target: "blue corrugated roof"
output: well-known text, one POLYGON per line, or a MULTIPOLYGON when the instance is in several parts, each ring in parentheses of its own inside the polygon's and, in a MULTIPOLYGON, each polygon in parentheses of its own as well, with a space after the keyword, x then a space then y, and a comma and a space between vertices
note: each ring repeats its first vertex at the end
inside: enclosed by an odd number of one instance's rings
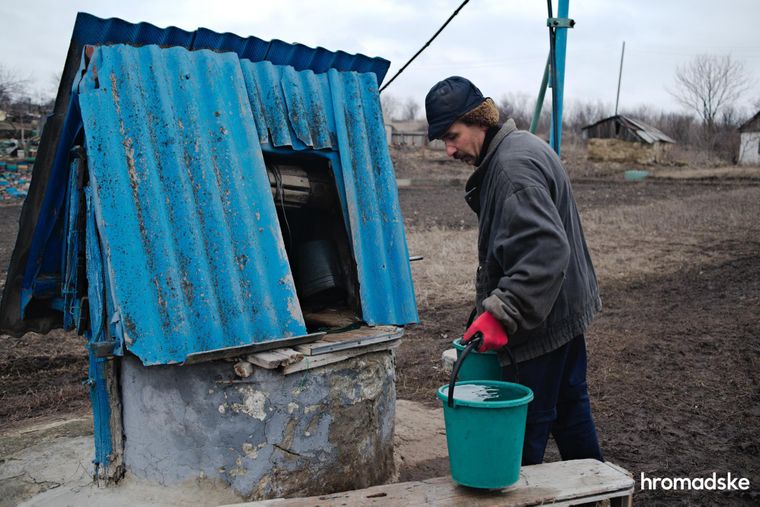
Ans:
POLYGON ((338 152, 333 164, 350 230, 354 254, 357 262, 363 317, 369 324, 403 324, 416 322, 418 317, 394 172, 387 145, 377 83, 373 74, 330 70, 327 74, 317 75, 310 71, 297 72, 291 67, 275 66, 268 62, 253 63, 241 61, 261 143, 277 148, 286 146, 296 149, 332 149, 338 152))
POLYGON ((310 71, 297 72, 291 67, 275 65, 269 62, 253 63, 241 60, 241 66, 245 78, 252 109, 255 117, 260 144, 271 144, 276 147, 288 146, 296 148, 337 149, 337 141, 330 97, 329 83, 324 75, 318 76, 310 71))
POLYGON ((147 364, 180 362, 193 353, 257 343, 306 333, 278 223, 262 152, 287 148, 317 152, 331 160, 357 268, 363 319, 370 324, 408 324, 418 319, 394 174, 386 142, 377 84, 373 74, 331 71, 321 75, 264 62, 241 61, 232 53, 117 45, 98 48, 80 85, 79 101, 82 113, 95 209, 115 311, 126 346, 147 364))
POLYGON ((94 205, 114 302, 127 348, 148 364, 181 362, 190 354, 307 334, 284 247, 260 145, 255 142, 256 131, 238 58, 235 54, 147 46, 140 48, 119 45, 98 48, 90 64, 89 78, 83 81, 79 96, 83 119, 94 205), (94 88, 94 69, 100 85, 94 88))
POLYGON ((25 315, 25 310, 35 297, 42 301, 50 296, 48 288, 56 285, 39 282, 60 276, 59 271, 62 234, 59 218, 64 212, 64 197, 69 167, 68 151, 81 127, 76 100, 71 100, 72 83, 78 79, 84 46, 113 44, 179 46, 189 49, 210 49, 221 52, 234 52, 241 58, 253 61, 270 61, 276 64, 293 66, 297 70, 311 70, 319 74, 331 69, 374 73, 378 82, 382 82, 391 63, 384 59, 288 43, 278 40, 266 41, 253 37, 244 38, 230 33, 221 34, 205 28, 189 31, 174 27, 160 28, 148 23, 131 23, 117 18, 102 19, 87 13, 78 13, 76 20, 57 96, 54 114, 48 120, 42 135, 28 196, 21 214, 19 231, 10 266, 0 308, 0 329, 18 336, 29 329, 45 333, 52 327, 61 325, 60 319, 37 310, 31 315, 25 315))
POLYGON ((289 65, 298 70, 312 70, 317 73, 323 73, 330 69, 345 71, 372 72, 376 75, 378 82, 382 82, 390 65, 390 61, 377 57, 371 57, 360 54, 349 54, 342 51, 331 51, 321 47, 313 48, 297 43, 292 44, 279 40, 265 41, 253 36, 245 38, 231 33, 221 34, 203 27, 191 32, 173 26, 161 28, 146 22, 134 24, 118 18, 102 19, 86 13, 78 13, 71 41, 81 45, 123 44, 138 45, 154 44, 165 47, 172 46, 180 46, 190 50, 207 49, 224 52, 228 51, 235 52, 240 58, 255 61, 267 60, 277 65, 289 65))
MULTIPOLYGON (((378 92, 378 75, 372 68, 374 59, 287 45, 200 30, 193 41, 234 46, 234 52, 223 53, 115 45, 99 48, 67 106, 63 130, 52 166, 36 168, 33 185, 45 191, 36 225, 22 220, 21 231, 35 230, 24 277, 21 311, 37 297, 55 297, 56 276, 66 235, 57 217, 67 214, 65 191, 70 169, 68 151, 82 127, 86 133, 99 231, 104 241, 105 286, 110 288, 102 308, 108 308, 110 333, 127 338, 127 346, 148 364, 180 361, 189 354, 305 333, 282 243, 261 155, 262 151, 303 150, 330 160, 357 269, 362 317, 368 324, 409 324, 418 319, 393 170, 386 145, 378 92), (241 120, 233 126, 222 116, 182 119, 184 113, 225 105, 241 120), (256 245, 240 231, 250 230, 253 208, 256 219, 266 223, 256 245), (238 60, 241 54, 254 59, 263 55, 265 43, 267 61, 238 60), (223 196, 235 199, 235 206, 225 208, 223 196), (189 126, 206 129, 186 137, 189 126), (194 170, 178 170, 189 159, 194 170), (259 176, 241 179, 244 170, 259 176), (297 67, 272 63, 291 60, 297 67)), ((125 38, 187 44, 188 32, 80 15, 71 48, 81 47, 82 40, 125 38)), ((7 313, 16 303, 6 306, 7 289, 3 299, 3 322, 19 327, 17 317, 7 313)), ((14 259, 26 260, 25 244, 17 243, 14 259)), ((66 286, 75 291, 76 279, 69 276, 66 286)), ((51 304, 68 308, 63 301, 50 300, 51 304)))
POLYGON ((364 318, 368 323, 394 323, 401 324, 417 322, 418 317, 409 262, 409 257, 398 198, 395 175, 388 150, 377 84, 372 73, 339 72, 332 70, 328 72, 342 171, 352 232, 354 251, 359 269, 361 298, 364 318))

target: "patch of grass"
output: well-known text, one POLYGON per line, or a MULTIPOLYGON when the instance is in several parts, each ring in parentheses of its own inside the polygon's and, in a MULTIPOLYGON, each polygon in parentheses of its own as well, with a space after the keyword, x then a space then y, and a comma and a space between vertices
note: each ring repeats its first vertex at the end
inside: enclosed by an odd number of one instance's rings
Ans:
POLYGON ((452 230, 437 227, 427 230, 415 230, 407 233, 409 249, 416 254, 424 256, 424 260, 412 263, 412 273, 419 307, 432 308, 465 302, 474 302, 474 279, 477 266, 477 229, 452 230))
MULTIPOLYGON (((665 274, 692 267, 723 262, 729 259, 731 250, 725 248, 727 242, 755 243, 760 251, 760 202, 757 198, 758 188, 750 187, 691 197, 660 200, 645 204, 591 209, 582 213, 583 225, 598 278, 606 281, 629 280, 652 274, 665 274), (719 242, 724 248, 714 248, 719 242)), ((438 307, 474 302, 474 279, 477 266, 477 228, 451 229, 435 227, 430 229, 416 229, 408 231, 407 236, 410 251, 424 256, 424 260, 412 263, 412 271, 419 307, 434 309, 438 307)))
POLYGON ((732 242, 755 243, 760 250, 760 225, 755 217, 760 216, 760 203, 757 199, 758 190, 754 188, 740 188, 732 191, 710 194, 704 194, 684 199, 667 199, 641 205, 624 206, 608 209, 593 209, 582 213, 583 224, 598 277, 607 280, 623 280, 650 274, 664 274, 691 267, 721 262, 728 259, 730 251, 725 248, 713 248, 718 243, 732 242))

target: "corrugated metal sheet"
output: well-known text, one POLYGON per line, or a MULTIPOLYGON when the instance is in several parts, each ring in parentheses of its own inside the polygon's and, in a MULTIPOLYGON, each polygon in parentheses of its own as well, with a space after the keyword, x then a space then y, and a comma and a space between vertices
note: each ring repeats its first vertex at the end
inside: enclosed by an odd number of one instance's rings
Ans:
POLYGON ((195 38, 191 46, 184 46, 190 49, 205 49, 233 51, 241 58, 247 59, 253 61, 258 61, 265 60, 271 43, 254 36, 244 38, 229 32, 221 34, 205 28, 199 28, 195 33, 195 38))
POLYGON ((292 67, 274 65, 269 62, 252 63, 247 61, 241 61, 241 67, 246 83, 251 106, 255 117, 260 143, 280 147, 326 149, 338 149, 328 81, 324 75, 316 75, 311 71, 296 72, 292 67))
POLYGON ((622 116, 622 120, 630 125, 643 140, 649 144, 660 141, 660 142, 675 143, 673 139, 663 133, 659 129, 629 117, 622 116))
POLYGON ((92 70, 80 96, 96 216, 117 315, 127 348, 148 364, 184 361, 188 354, 273 340, 306 334, 276 215, 260 146, 254 142, 256 132, 238 59, 235 54, 147 46, 140 48, 119 45, 98 48, 89 69, 97 69, 99 88, 93 87, 92 70))
POLYGON ((164 46, 174 46, 191 47, 194 37, 194 33, 173 26, 161 28, 149 23, 142 22, 134 24, 118 18, 102 19, 87 13, 79 13, 77 15, 71 41, 81 46, 120 43, 126 43, 138 45, 153 44, 164 46))
POLYGON ((145 45, 154 44, 165 47, 180 46, 190 50, 207 49, 224 52, 233 51, 241 58, 256 61, 268 60, 277 65, 289 65, 298 70, 310 69, 317 73, 323 73, 330 69, 345 71, 372 72, 376 75, 378 81, 382 82, 390 65, 390 61, 377 57, 370 57, 360 54, 349 54, 342 51, 331 51, 321 47, 313 48, 297 43, 292 44, 279 40, 265 41, 256 37, 244 38, 231 33, 221 34, 205 28, 200 28, 195 31, 187 31, 173 26, 161 28, 146 22, 133 24, 118 18, 102 19, 86 13, 78 13, 71 41, 81 46, 86 45, 116 44, 145 45))
POLYGON ((355 256, 359 270, 360 291, 364 320, 370 323, 391 323, 402 324, 417 322, 418 318, 409 263, 409 257, 398 199, 395 175, 385 139, 385 132, 377 85, 373 74, 331 71, 327 73, 330 84, 343 179, 345 186, 355 256))
POLYGON ((329 51, 323 48, 311 48, 298 44, 290 44, 277 40, 269 42, 253 37, 243 38, 230 33, 220 34, 204 28, 191 32, 174 27, 160 28, 148 23, 132 23, 119 19, 102 19, 86 13, 78 13, 76 20, 59 87, 54 112, 48 120, 43 132, 29 192, 20 217, 18 234, 0 307, 0 330, 19 336, 28 330, 43 332, 62 324, 56 314, 44 314, 37 310, 37 316, 22 320, 23 310, 35 293, 35 280, 45 267, 59 265, 62 240, 60 217, 64 213, 63 204, 69 168, 68 152, 80 127, 76 101, 71 99, 72 84, 78 79, 83 46, 113 44, 180 46, 189 49, 212 49, 216 51, 233 51, 242 58, 254 61, 268 60, 280 65, 292 65, 297 70, 310 69, 317 73, 325 72, 331 68, 350 71, 373 72, 381 83, 391 63, 384 59, 329 51), (21 299, 22 285, 25 289, 25 301, 21 299))
POLYGON ((394 171, 387 146, 377 84, 373 74, 330 70, 327 74, 317 75, 310 71, 297 72, 289 67, 275 66, 268 62, 254 63, 243 61, 242 66, 261 142, 277 148, 290 147, 299 150, 309 148, 338 150, 333 165, 348 223, 358 270, 363 317, 369 324, 405 324, 416 322, 418 318, 394 171))

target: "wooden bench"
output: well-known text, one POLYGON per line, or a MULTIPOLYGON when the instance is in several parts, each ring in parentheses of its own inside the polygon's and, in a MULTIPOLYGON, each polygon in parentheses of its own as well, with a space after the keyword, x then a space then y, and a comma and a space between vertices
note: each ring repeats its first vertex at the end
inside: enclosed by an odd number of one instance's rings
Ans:
POLYGON ((444 506, 514 507, 548 504, 559 506, 580 505, 609 499, 610 507, 631 507, 634 481, 627 471, 611 463, 604 463, 591 459, 547 463, 523 467, 518 483, 502 490, 478 490, 459 486, 448 476, 425 480, 383 485, 340 493, 301 498, 277 499, 239 504, 238 507, 295 507, 358 506, 421 506, 425 505, 444 506))

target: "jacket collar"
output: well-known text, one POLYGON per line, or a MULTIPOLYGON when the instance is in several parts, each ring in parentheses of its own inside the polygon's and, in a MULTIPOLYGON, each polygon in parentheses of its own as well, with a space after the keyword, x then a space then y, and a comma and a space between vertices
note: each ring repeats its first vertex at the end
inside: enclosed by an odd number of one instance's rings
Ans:
POLYGON ((511 133, 517 129, 515 123, 512 119, 508 119, 499 130, 487 146, 485 155, 481 159, 480 163, 468 179, 465 188, 465 200, 472 210, 477 214, 480 209, 480 193, 481 183, 490 164, 490 162, 502 141, 511 133))

